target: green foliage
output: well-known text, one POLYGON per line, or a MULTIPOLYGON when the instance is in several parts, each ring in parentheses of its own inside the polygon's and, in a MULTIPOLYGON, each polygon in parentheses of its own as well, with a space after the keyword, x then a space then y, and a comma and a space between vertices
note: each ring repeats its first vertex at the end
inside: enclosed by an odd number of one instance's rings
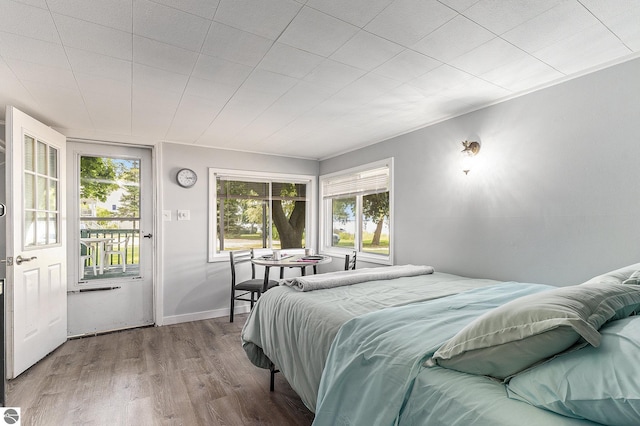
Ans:
POLYGON ((120 187, 116 182, 116 167, 113 160, 109 158, 82 156, 80 166, 81 188, 81 199, 95 200, 105 202, 109 194, 116 190, 120 187))
POLYGON ((371 194, 363 197, 363 214, 366 219, 376 222, 383 219, 389 215, 389 192, 383 192, 381 193, 371 194))
POLYGON ((129 165, 122 163, 118 163, 118 180, 122 182, 122 187, 124 191, 120 198, 120 205, 118 209, 118 217, 129 217, 134 218, 139 217, 140 201, 140 177, 139 160, 134 160, 136 161, 127 162, 129 165))

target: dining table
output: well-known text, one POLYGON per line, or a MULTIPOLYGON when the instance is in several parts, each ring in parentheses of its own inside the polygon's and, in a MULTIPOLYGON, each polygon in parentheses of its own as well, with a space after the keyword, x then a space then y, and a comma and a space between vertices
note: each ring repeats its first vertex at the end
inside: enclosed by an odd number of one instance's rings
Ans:
POLYGON ((314 273, 317 273, 317 265, 329 263, 333 260, 330 256, 321 255, 293 254, 287 254, 282 252, 277 260, 275 259, 273 254, 254 257, 252 260, 253 264, 265 267, 264 282, 264 291, 266 291, 268 285, 270 273, 270 268, 275 267, 280 268, 280 279, 284 279, 284 269, 297 267, 301 269, 301 275, 306 276, 306 267, 313 267, 314 273))
POLYGON ((104 263, 103 254, 105 250, 105 245, 110 242, 113 241, 113 237, 84 237, 79 239, 84 243, 88 245, 93 245, 96 249, 96 254, 95 261, 98 268, 98 274, 102 275, 104 272, 104 263))

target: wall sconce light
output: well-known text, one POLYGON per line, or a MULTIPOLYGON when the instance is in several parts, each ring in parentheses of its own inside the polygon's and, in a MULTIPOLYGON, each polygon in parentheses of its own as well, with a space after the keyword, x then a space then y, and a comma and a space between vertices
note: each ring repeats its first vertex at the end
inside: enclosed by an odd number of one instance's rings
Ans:
POLYGON ((471 166, 473 162, 472 158, 477 155, 480 149, 480 144, 476 141, 463 141, 462 144, 464 148, 461 152, 461 154, 463 157, 462 164, 463 162, 463 173, 468 174, 471 169, 471 166))

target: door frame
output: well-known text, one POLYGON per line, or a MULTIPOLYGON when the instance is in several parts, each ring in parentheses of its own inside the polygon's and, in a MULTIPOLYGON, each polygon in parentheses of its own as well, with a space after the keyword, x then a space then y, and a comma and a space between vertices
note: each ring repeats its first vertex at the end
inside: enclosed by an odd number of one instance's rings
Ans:
MULTIPOLYGON (((151 264, 151 272, 150 277, 152 281, 152 307, 153 325, 157 326, 161 325, 162 313, 162 305, 158 295, 161 294, 159 271, 160 259, 158 255, 160 244, 159 233, 160 235, 158 208, 159 203, 158 172, 159 165, 157 151, 155 145, 132 144, 75 138, 67 138, 68 143, 82 143, 93 148, 103 146, 107 146, 129 148, 146 149, 150 151, 151 159, 150 163, 151 173, 150 188, 148 192, 152 198, 151 204, 152 208, 150 213, 151 217, 151 232, 153 236, 151 239, 151 252, 149 257, 151 264)), ((76 238, 77 228, 79 224, 79 216, 76 210, 77 206, 74 204, 77 200, 75 196, 69 196, 67 199, 67 204, 68 215, 70 220, 67 229, 67 238, 71 241, 76 238)), ((67 190, 75 191, 79 185, 77 173, 77 170, 73 170, 73 182, 69 182, 67 190)), ((74 270, 71 264, 76 265, 77 259, 69 257, 70 270, 74 270)), ((71 150, 69 154, 74 156, 78 153, 71 150)), ((69 164, 69 169, 74 168, 75 164, 69 164)), ((72 274, 69 273, 70 280, 72 274)))

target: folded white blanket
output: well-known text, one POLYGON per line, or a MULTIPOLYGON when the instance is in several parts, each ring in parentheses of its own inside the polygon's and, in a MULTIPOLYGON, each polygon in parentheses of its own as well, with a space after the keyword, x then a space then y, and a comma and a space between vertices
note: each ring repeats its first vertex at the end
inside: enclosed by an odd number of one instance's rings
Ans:
POLYGON ((289 286, 301 291, 309 291, 336 287, 350 285, 367 281, 385 280, 411 276, 431 274, 434 272, 434 268, 430 266, 402 265, 394 266, 372 268, 367 268, 306 276, 280 280, 278 284, 289 286))

